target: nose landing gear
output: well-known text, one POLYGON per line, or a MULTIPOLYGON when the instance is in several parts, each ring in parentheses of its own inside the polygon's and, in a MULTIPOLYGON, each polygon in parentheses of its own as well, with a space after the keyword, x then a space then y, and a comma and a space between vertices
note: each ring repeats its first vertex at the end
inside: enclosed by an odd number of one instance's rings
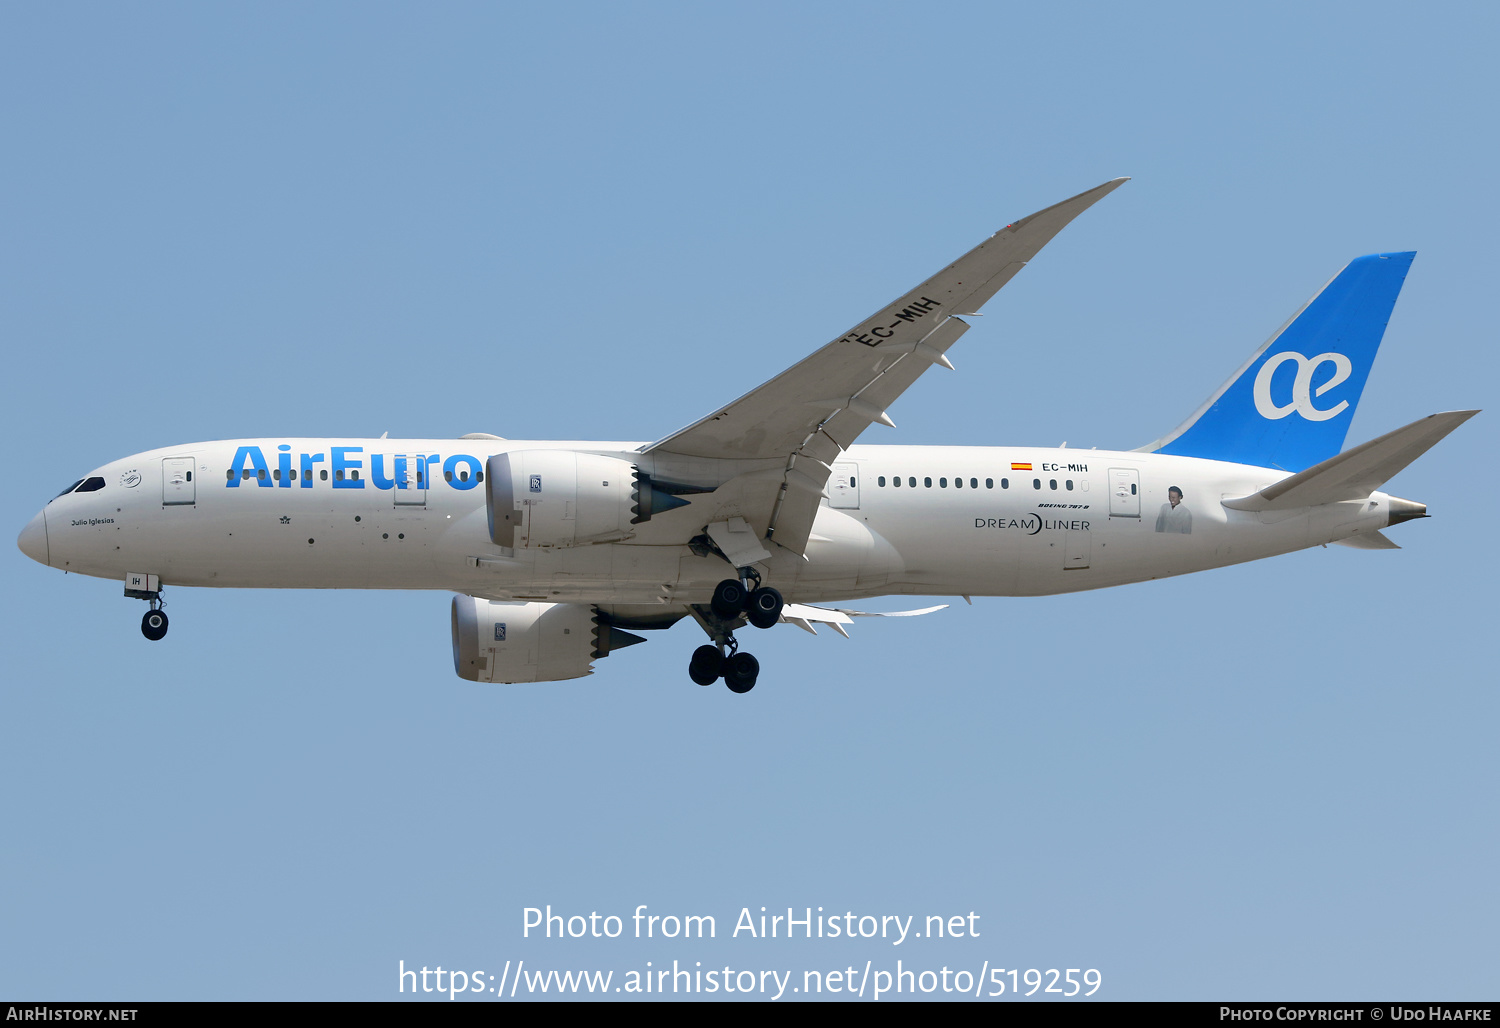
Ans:
POLYGON ((166 614, 157 606, 153 605, 153 608, 147 611, 142 620, 141 625, 142 634, 150 641, 159 641, 167 634, 169 621, 166 614))
POLYGON ((124 593, 127 598, 143 599, 149 602, 150 608, 142 618, 141 630, 146 639, 159 642, 167 634, 169 621, 163 609, 162 590, 161 583, 156 575, 134 573, 125 575, 125 588, 124 593))

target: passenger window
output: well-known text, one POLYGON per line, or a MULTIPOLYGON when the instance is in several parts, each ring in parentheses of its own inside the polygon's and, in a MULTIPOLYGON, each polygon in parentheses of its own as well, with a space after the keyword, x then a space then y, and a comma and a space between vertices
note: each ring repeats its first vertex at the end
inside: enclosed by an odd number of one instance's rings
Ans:
POLYGON ((355 481, 359 480, 359 472, 356 468, 356 470, 351 470, 350 474, 350 478, 355 481))
POLYGON ((259 481, 265 481, 267 477, 267 472, 263 469, 258 469, 256 472, 256 476, 259 481))
POLYGON ((988 478, 985 480, 987 489, 993 489, 994 485, 994 481, 992 478, 988 478))
POLYGON ((186 479, 189 483, 192 481, 192 471, 186 471, 186 479))
POLYGON ((1001 489, 1009 489, 1009 483, 1008 478, 1001 478, 1001 489))
POLYGON ((1073 490, 1074 486, 1073 480, 1066 480, 1065 485, 1066 489, 1069 491, 1073 490))
POLYGON ((445 471, 445 480, 449 482, 453 481, 453 475, 452 471, 445 471))
POLYGON ((978 482, 977 478, 970 478, 970 487, 976 489, 978 488, 978 482))
POLYGON ((464 482, 468 481, 469 475, 468 470, 462 470, 459 474, 459 479, 464 482))
POLYGON ((931 477, 924 477, 924 485, 927 489, 932 487, 932 481, 931 477))
POLYGON ((1054 479, 1049 481, 1050 490, 1056 491, 1058 487, 1058 481, 1054 479))
POLYGON ((1041 486, 1041 479, 1034 479, 1033 482, 1034 489, 1040 490, 1041 486))
POLYGON ((885 476, 879 476, 877 479, 878 486, 883 488, 887 485, 885 476))
POLYGON ((233 473, 232 469, 226 469, 226 481, 233 481, 233 473))
POLYGON ((908 485, 911 489, 916 487, 916 480, 914 476, 908 476, 908 485))
POLYGON ((475 478, 476 482, 484 482, 484 472, 481 470, 476 472, 475 478))
POLYGON ((76 491, 81 493, 97 491, 103 488, 105 484, 105 480, 101 477, 91 477, 83 481, 77 486, 76 491))
POLYGON ((281 470, 278 468, 273 470, 272 475, 274 481, 281 482, 281 470))
POLYGON ((954 484, 955 488, 963 488, 963 479, 960 477, 956 477, 954 480, 954 484))
POLYGON ((893 487, 898 488, 901 486, 901 478, 898 476, 893 479, 893 487))
POLYGON ((1131 494, 1136 496, 1137 492, 1137 485, 1132 482, 1131 489, 1131 494))
POLYGON ((328 477, 328 471, 325 469, 320 469, 320 480, 327 481, 328 477))
POLYGON ((242 480, 248 480, 251 476, 251 470, 247 468, 243 470, 243 476, 242 480))
POLYGON ((849 488, 857 488, 857 480, 855 476, 851 476, 849 482, 849 488))
POLYGON ((941 477, 939 480, 939 484, 941 488, 947 488, 948 482, 947 477, 941 477))
POLYGON ((344 481, 344 470, 340 469, 335 471, 335 481, 344 481))

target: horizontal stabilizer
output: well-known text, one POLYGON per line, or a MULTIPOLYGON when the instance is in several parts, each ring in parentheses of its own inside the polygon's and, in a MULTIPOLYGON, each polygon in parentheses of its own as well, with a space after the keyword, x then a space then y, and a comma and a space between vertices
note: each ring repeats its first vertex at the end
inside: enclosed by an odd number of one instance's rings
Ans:
POLYGON ((1223 506, 1236 510, 1263 511, 1314 506, 1348 500, 1363 500, 1464 422, 1476 414, 1476 409, 1435 414, 1339 454, 1251 495, 1223 500, 1223 506))
POLYGON ((1372 532, 1363 532, 1334 541, 1338 544, 1358 549, 1379 550, 1399 549, 1402 547, 1377 530, 1372 532))

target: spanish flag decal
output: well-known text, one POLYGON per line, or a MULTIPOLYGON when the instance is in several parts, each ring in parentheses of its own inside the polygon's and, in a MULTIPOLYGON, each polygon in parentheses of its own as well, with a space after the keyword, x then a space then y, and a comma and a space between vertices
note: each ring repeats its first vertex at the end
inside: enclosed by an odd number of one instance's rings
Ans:
POLYGON ((1031 463, 1011 463, 1010 467, 1012 471, 1032 471, 1033 467, 1031 463))

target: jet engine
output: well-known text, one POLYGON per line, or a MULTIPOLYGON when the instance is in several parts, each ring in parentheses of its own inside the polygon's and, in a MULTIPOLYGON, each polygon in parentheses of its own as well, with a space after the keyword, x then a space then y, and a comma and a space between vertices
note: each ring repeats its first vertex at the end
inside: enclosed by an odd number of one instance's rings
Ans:
POLYGON ((608 624, 592 606, 569 604, 496 602, 458 594, 452 601, 452 635, 455 669, 459 677, 472 681, 510 684, 580 678, 592 673, 591 663, 615 650, 646 640, 608 624))
POLYGON ((662 489, 629 461, 576 451, 524 450, 492 455, 487 461, 486 500, 491 539, 499 546, 511 548, 561 548, 616 541, 630 537, 633 525, 650 519, 653 515, 689 503, 662 489))

